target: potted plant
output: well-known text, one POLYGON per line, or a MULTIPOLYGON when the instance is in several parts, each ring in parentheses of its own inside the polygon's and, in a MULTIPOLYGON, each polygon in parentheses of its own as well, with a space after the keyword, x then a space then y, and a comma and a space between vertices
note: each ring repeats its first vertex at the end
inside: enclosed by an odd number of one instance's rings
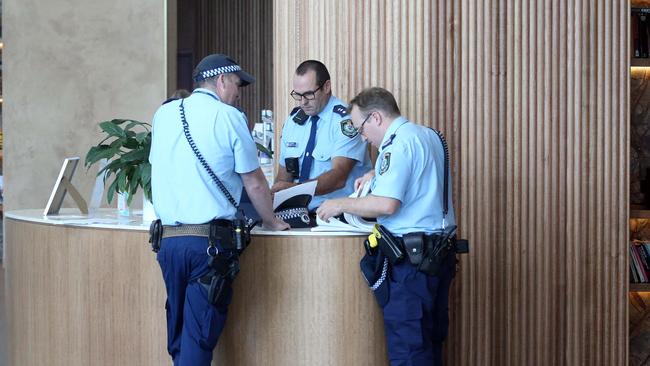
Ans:
POLYGON ((106 190, 107 203, 111 203, 115 193, 125 193, 129 196, 127 201, 129 206, 138 188, 142 188, 146 199, 151 201, 151 166, 148 159, 151 146, 151 124, 130 119, 113 119, 113 120, 101 122, 99 126, 106 136, 95 146, 91 147, 85 158, 85 166, 88 168, 102 159, 106 159, 110 162, 96 174, 103 175, 105 184, 114 175, 114 179, 106 190))

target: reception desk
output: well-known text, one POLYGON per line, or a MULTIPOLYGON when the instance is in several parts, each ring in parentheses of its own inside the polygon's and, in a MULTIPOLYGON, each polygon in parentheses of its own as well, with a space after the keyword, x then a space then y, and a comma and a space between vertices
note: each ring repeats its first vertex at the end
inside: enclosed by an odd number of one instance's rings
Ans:
MULTIPOLYGON (((148 243, 148 225, 143 225, 141 216, 118 216, 111 211, 103 211, 91 217, 63 213, 60 217, 43 218, 41 209, 7 212, 5 221, 7 306, 9 323, 9 365, 168 365, 172 363, 166 352, 165 291, 158 265, 148 243)), ((242 256, 240 273, 234 284, 235 295, 231 304, 225 330, 214 353, 214 365, 274 366, 279 365, 388 365, 381 313, 359 271, 358 263, 363 253, 362 236, 342 233, 315 233, 307 231, 271 232, 255 230, 251 245, 242 256)))

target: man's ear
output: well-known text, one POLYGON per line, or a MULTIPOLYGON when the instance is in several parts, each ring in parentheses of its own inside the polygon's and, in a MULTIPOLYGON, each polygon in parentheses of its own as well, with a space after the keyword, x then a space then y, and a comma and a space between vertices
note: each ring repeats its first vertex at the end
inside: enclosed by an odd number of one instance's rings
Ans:
POLYGON ((331 80, 327 80, 323 85, 323 87, 322 88, 324 93, 327 94, 331 92, 331 80))

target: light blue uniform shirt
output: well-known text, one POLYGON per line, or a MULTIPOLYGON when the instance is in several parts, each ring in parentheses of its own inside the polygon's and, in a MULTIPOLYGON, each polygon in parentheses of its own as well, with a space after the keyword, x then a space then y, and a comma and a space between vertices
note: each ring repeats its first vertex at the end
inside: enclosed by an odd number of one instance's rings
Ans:
MULTIPOLYGON (((442 143, 434 131, 429 128, 409 122, 403 116, 393 121, 383 139, 375 166, 375 175, 371 187, 373 195, 394 198, 401 202, 401 208, 393 215, 377 217, 378 223, 385 226, 388 230, 399 236, 412 232, 428 232, 440 231, 443 225, 442 221, 444 172, 444 152, 442 143)), ((451 200, 451 176, 448 189, 449 201, 448 212, 445 218, 446 228, 455 224, 454 210, 451 200)))
MULTIPOLYGON (((356 164, 351 171, 343 188, 324 195, 315 196, 309 205, 309 210, 313 211, 326 199, 346 197, 354 191, 354 181, 370 169, 370 161, 367 149, 367 145, 358 134, 344 133, 351 125, 351 121, 346 123, 349 119, 345 104, 336 97, 331 96, 327 104, 319 114, 318 126, 316 134, 315 147, 313 151, 313 161, 308 179, 314 179, 332 169, 332 159, 336 157, 344 157, 356 160, 356 164)), ((299 167, 301 167, 310 133, 311 123, 309 119, 301 126, 292 120, 295 111, 284 123, 282 132, 280 148, 280 165, 285 166, 285 158, 299 158, 299 167)))
MULTIPOLYGON (((152 165, 152 175, 151 180, 154 209, 164 225, 205 223, 215 218, 222 219, 235 219, 236 210, 219 189, 196 157, 184 135, 179 108, 181 100, 174 100, 161 106, 154 115, 152 130, 152 144, 149 159, 152 165)), ((218 100, 217 95, 207 89, 197 88, 193 94, 184 100, 185 114, 190 133, 199 151, 236 201, 238 201, 244 185, 239 174, 251 172, 259 167, 255 145, 248 129, 246 118, 239 110, 218 100)))

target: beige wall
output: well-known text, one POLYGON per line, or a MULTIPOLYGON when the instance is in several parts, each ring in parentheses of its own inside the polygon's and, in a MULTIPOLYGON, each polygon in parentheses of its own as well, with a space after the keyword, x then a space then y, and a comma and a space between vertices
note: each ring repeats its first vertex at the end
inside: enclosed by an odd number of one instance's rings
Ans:
MULTIPOLYGON (((167 70, 166 7, 165 0, 126 1, 79 0, 4 0, 3 17, 3 85, 4 89, 3 120, 4 144, 5 210, 44 207, 63 158, 69 156, 84 156, 91 145, 97 143, 101 137, 97 122, 113 118, 130 118, 149 121, 154 111, 167 94, 167 70)), ((73 181, 85 197, 89 196, 96 169, 88 171, 79 168, 73 181)), ((66 201, 65 205, 72 205, 72 201, 66 201)))

